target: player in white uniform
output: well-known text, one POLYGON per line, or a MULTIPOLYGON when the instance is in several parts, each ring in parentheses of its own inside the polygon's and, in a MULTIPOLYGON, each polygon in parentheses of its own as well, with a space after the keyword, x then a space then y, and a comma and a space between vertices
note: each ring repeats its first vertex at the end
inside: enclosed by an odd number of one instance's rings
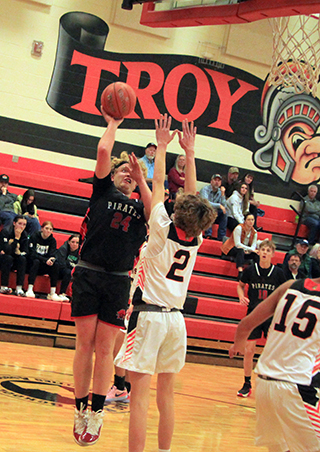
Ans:
POLYGON ((290 280, 279 287, 248 316, 243 319, 237 328, 234 345, 230 348, 229 355, 233 357, 238 354, 243 354, 247 338, 251 330, 274 314, 266 344, 255 370, 258 375, 256 383, 256 406, 257 414, 256 445, 261 446, 266 446, 273 452, 320 452, 320 418, 319 413, 320 407, 318 391, 319 386, 320 352, 320 278, 294 281, 290 280))
POLYGON ((165 154, 167 146, 173 138, 176 132, 170 133, 171 118, 164 115, 156 123, 157 151, 154 170, 151 214, 149 222, 149 240, 138 269, 137 286, 133 298, 133 311, 131 315, 125 342, 116 359, 116 365, 128 369, 131 386, 129 437, 129 452, 143 452, 145 444, 150 381, 153 374, 158 372, 157 389, 157 404, 160 416, 159 420, 158 439, 159 451, 170 451, 174 422, 174 412, 173 391, 175 374, 184 366, 186 350, 186 332, 184 318, 180 311, 183 307, 198 248, 202 242, 201 232, 209 227, 216 217, 216 213, 207 200, 195 195, 196 191, 196 173, 194 155, 194 145, 196 130, 192 122, 189 127, 187 120, 182 123, 183 134, 178 131, 180 145, 186 152, 185 193, 176 199, 173 219, 169 218, 164 206, 165 154))

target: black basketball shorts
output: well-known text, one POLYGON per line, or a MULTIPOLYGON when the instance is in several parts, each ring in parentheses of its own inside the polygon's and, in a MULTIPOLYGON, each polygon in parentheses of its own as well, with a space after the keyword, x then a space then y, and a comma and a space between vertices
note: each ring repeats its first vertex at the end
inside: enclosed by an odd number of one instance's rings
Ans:
POLYGON ((123 327, 124 323, 125 314, 128 307, 129 293, 131 282, 129 276, 123 275, 116 275, 80 267, 77 266, 73 274, 72 299, 72 317, 82 317, 94 315, 98 315, 98 319, 112 325, 123 327))

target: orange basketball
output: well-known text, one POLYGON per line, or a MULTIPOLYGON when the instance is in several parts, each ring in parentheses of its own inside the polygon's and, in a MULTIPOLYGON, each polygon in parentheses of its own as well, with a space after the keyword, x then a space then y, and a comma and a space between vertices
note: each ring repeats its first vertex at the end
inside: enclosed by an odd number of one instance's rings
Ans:
POLYGON ((120 82, 116 82, 107 86, 104 90, 101 96, 101 104, 108 115, 116 119, 120 119, 125 117, 129 115, 134 109, 136 104, 136 95, 132 87, 126 83, 120 82))

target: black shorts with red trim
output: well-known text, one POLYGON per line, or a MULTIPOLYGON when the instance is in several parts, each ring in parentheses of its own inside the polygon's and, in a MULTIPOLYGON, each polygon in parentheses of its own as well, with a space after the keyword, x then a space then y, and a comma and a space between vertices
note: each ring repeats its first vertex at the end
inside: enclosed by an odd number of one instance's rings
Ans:
POLYGON ((102 321, 116 326, 123 327, 125 315, 128 305, 129 295, 131 280, 128 275, 117 275, 76 266, 73 276, 72 312, 71 314, 74 318, 94 315, 98 315, 98 319, 102 321))

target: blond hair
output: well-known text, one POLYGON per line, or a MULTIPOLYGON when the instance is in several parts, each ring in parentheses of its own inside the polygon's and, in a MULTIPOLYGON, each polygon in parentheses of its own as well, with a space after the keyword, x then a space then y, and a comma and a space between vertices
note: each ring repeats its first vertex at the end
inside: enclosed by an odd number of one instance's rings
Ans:
POLYGON ((211 205, 207 199, 202 199, 199 195, 181 194, 176 199, 174 207, 174 224, 185 232, 187 237, 194 237, 199 236, 201 232, 209 228, 215 220, 217 216, 217 212, 211 205))
MULTIPOLYGON (((129 157, 129 156, 127 152, 125 151, 121 152, 120 157, 113 157, 111 163, 111 172, 113 175, 117 168, 118 168, 123 164, 128 163, 129 165, 129 157)), ((142 162, 139 158, 138 162, 142 171, 144 178, 147 178, 147 168, 143 161, 142 162)))
POLYGON ((276 249, 276 247, 275 243, 271 240, 270 239, 266 239, 264 240, 259 244, 258 248, 259 250, 263 247, 270 247, 274 253, 276 249))

